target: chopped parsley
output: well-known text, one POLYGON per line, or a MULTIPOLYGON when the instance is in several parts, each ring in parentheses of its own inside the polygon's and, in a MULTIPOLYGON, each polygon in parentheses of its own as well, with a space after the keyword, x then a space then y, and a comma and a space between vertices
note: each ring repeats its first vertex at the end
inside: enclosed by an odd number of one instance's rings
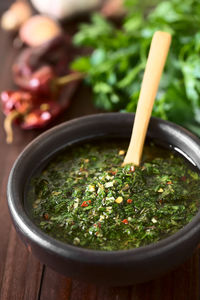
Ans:
POLYGON ((116 142, 98 142, 98 144, 87 144, 71 147, 55 157, 41 173, 33 181, 34 199, 32 205, 34 220, 43 231, 61 241, 81 247, 102 250, 120 250, 143 246, 160 240, 174 233, 188 223, 197 212, 199 206, 200 188, 200 178, 197 172, 193 171, 185 160, 171 151, 162 149, 151 145, 145 146, 144 158, 140 168, 129 165, 121 167, 127 146, 116 142))

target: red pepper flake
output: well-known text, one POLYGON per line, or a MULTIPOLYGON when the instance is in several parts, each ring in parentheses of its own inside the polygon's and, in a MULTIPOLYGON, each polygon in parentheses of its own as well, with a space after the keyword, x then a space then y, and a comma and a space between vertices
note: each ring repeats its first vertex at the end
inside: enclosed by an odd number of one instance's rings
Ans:
POLYGON ((172 181, 168 181, 167 184, 170 185, 172 184, 172 181))
POLYGON ((131 166, 130 167, 129 173, 130 171, 131 173, 135 171, 135 168, 133 165, 131 166))
POLYGON ((82 202, 81 207, 87 207, 88 206, 87 201, 83 201, 83 204, 82 202))
POLYGON ((122 223, 127 224, 128 224, 128 220, 126 219, 125 218, 122 222, 122 223))
POLYGON ((132 203, 132 199, 129 199, 128 198, 127 203, 131 204, 129 203, 132 203))
POLYGON ((115 175, 116 175, 117 172, 115 171, 110 171, 110 174, 115 175))
POLYGON ((45 219, 45 220, 49 220, 49 214, 48 213, 44 213, 43 216, 45 219))
POLYGON ((182 176, 180 179, 183 181, 186 181, 187 177, 186 179, 186 176, 182 176))

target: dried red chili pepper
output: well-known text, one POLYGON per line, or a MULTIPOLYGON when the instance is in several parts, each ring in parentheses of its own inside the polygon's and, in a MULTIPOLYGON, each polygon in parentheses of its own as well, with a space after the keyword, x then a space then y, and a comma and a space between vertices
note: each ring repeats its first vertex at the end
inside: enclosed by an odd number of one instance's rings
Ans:
POLYGON ((4 122, 4 127, 7 134, 7 143, 11 143, 13 139, 12 126, 13 121, 19 121, 19 118, 27 113, 32 109, 33 105, 33 97, 30 93, 19 91, 14 91, 16 92, 10 91, 5 91, 1 93, 1 97, 2 109, 4 113, 6 116, 6 118, 4 122))
POLYGON ((1 94, 2 110, 6 116, 4 123, 4 127, 7 135, 7 143, 12 143, 13 138, 12 125, 14 121, 19 124, 21 128, 27 129, 44 127, 46 125, 60 113, 63 109, 59 102, 42 98, 40 99, 35 97, 28 92, 18 91, 9 91, 3 92, 1 94))
POLYGON ((15 110, 22 114, 32 107, 33 100, 33 96, 30 93, 22 91, 4 91, 1 93, 1 97, 2 109, 5 115, 8 115, 11 111, 15 110))
POLYGON ((52 93, 48 96, 36 95, 32 93, 25 91, 6 91, 2 92, 0 97, 1 99, 3 113, 7 116, 4 122, 4 126, 7 136, 7 143, 12 143, 13 137, 12 128, 12 124, 14 121, 19 124, 21 128, 26 129, 40 128, 45 126, 51 122, 56 117, 69 106, 70 99, 66 95, 65 89, 68 93, 69 96, 72 93, 76 85, 76 82, 72 82, 82 77, 84 75, 77 73, 72 73, 68 75, 57 79, 54 81, 55 87, 61 87, 61 86, 71 82, 71 86, 66 86, 61 89, 57 89, 57 93, 52 93))
POLYGON ((15 83, 21 88, 36 94, 50 95, 51 91, 51 85, 50 81, 55 78, 67 74, 69 71, 69 67, 68 67, 70 59, 69 54, 71 51, 69 42, 65 35, 61 35, 38 47, 31 48, 27 48, 21 52, 19 56, 13 66, 13 78, 15 83))
POLYGON ((68 85, 66 90, 64 86, 72 81, 76 81, 84 77, 84 75, 79 73, 69 73, 69 64, 71 53, 69 39, 65 35, 61 35, 38 47, 28 48, 22 51, 13 66, 13 76, 16 84, 24 90, 16 91, 6 91, 1 94, 2 109, 6 117, 4 124, 4 127, 7 134, 7 142, 11 143, 13 139, 12 126, 13 122, 17 123, 24 129, 28 129, 44 127, 49 123, 64 110, 69 106, 69 97, 73 91, 76 83, 68 85))
POLYGON ((41 128, 45 126, 58 115, 59 115, 62 110, 62 108, 59 104, 58 102, 50 100, 50 101, 43 102, 43 103, 39 105, 35 105, 33 108, 28 114, 24 115, 20 125, 23 129, 30 129, 37 128, 41 128))
POLYGON ((19 77, 15 78, 15 83, 19 86, 25 90, 35 94, 42 95, 49 95, 51 92, 51 80, 55 78, 55 74, 52 67, 48 66, 49 65, 44 65, 29 76, 25 77, 19 77))

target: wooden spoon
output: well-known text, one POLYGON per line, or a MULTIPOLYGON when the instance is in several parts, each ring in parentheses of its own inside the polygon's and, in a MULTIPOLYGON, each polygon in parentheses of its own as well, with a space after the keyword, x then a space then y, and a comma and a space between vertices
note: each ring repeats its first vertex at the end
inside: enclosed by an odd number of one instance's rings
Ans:
POLYGON ((138 102, 137 107, 133 129, 129 146, 127 153, 124 160, 123 165, 129 164, 133 164, 137 166, 140 164, 144 143, 149 122, 154 102, 157 92, 160 80, 167 56, 169 49, 171 41, 171 35, 166 32, 157 31, 153 36, 148 57, 144 74, 139 98, 138 102))

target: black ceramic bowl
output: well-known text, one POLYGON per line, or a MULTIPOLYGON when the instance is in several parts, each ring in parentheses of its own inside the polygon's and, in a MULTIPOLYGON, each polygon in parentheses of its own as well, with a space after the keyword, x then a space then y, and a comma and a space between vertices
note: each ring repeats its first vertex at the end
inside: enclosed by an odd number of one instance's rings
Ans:
MULTIPOLYGON (((103 251, 90 250, 66 244, 54 239, 41 231, 32 221, 25 209, 26 200, 26 188, 29 181, 34 172, 49 160, 51 156, 68 145, 86 140, 105 137, 129 138, 131 134, 134 114, 111 113, 103 114, 87 116, 64 123, 42 134, 26 147, 15 163, 10 174, 8 185, 8 203, 12 219, 16 229, 22 239, 26 245, 39 260, 61 273, 67 276, 81 280, 97 284, 113 285, 117 286, 128 285, 153 279, 178 265, 191 255, 200 240, 200 213, 197 214, 190 223, 173 235, 159 242, 135 249, 120 251, 113 251, 109 252, 103 251)), ((172 146, 175 150, 182 151, 200 170, 200 143, 199 139, 184 129, 174 124, 155 118, 151 118, 147 136, 158 143, 167 147, 172 146)))

